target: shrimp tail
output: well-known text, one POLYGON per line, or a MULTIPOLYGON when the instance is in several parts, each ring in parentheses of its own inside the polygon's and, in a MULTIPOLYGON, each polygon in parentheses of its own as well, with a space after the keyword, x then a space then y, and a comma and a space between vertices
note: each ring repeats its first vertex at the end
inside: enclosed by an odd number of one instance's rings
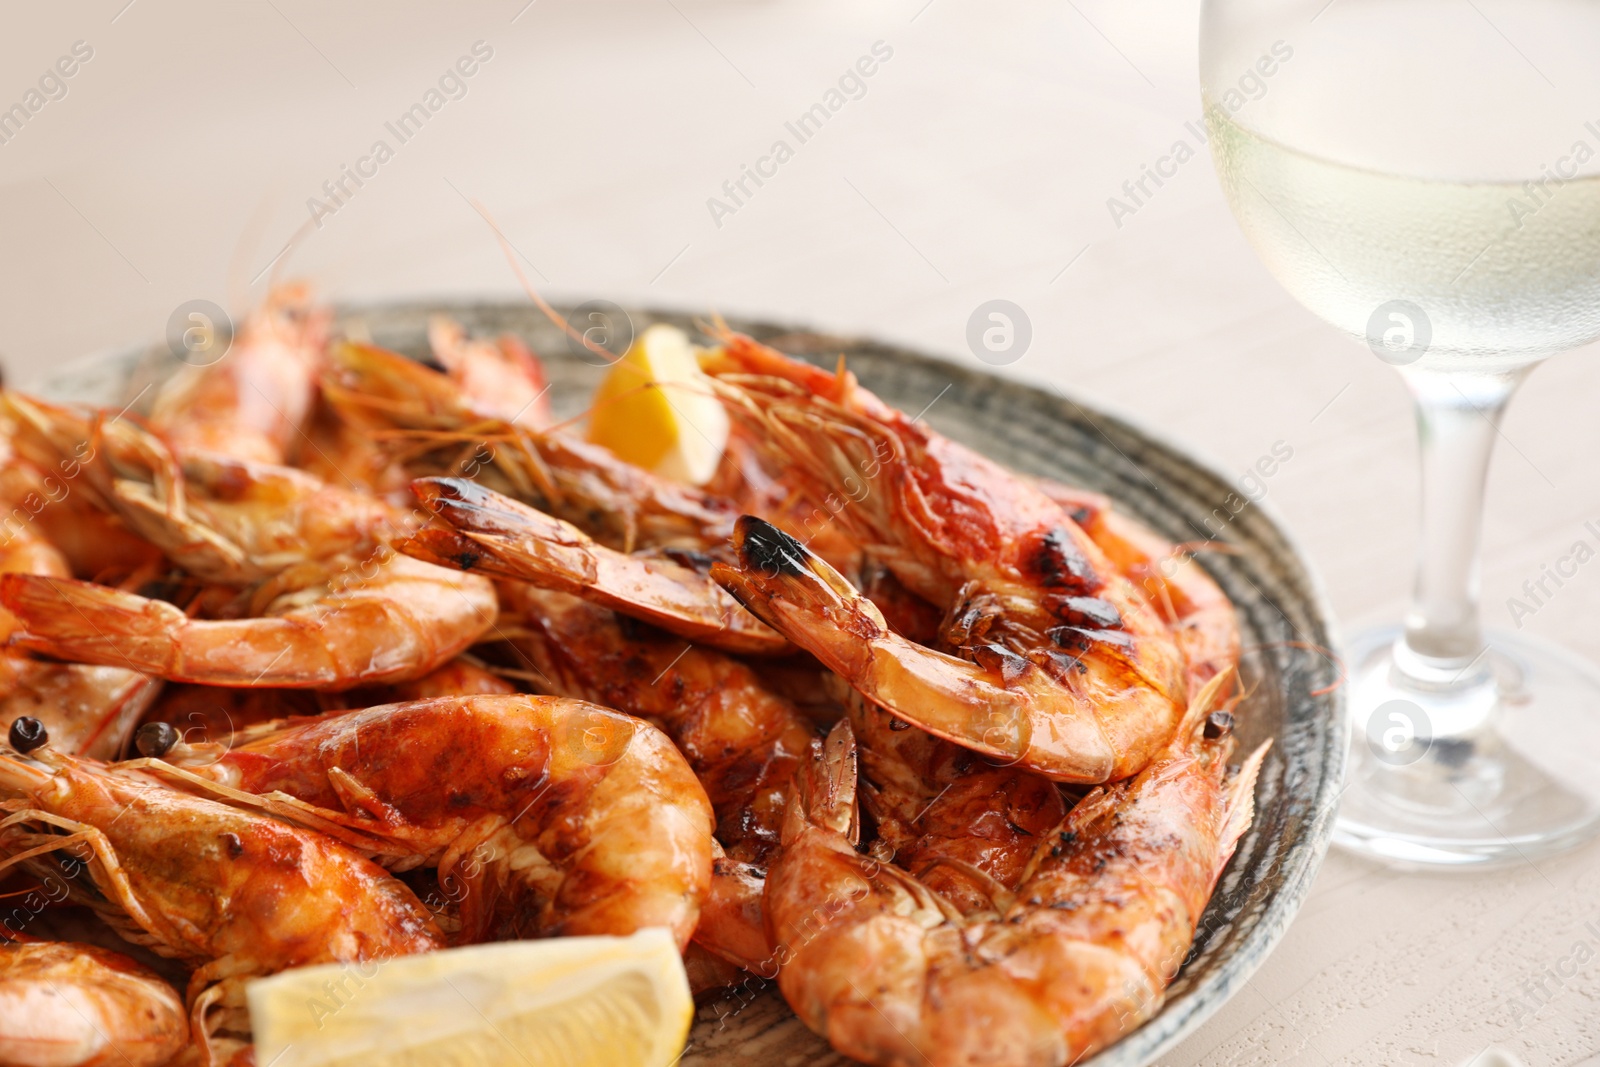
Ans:
POLYGON ((1052 705, 1060 690, 1028 662, 1004 649, 984 649, 989 665, 972 662, 911 642, 892 631, 880 610, 832 567, 791 536, 759 518, 746 515, 737 520, 733 539, 739 567, 715 563, 710 574, 754 615, 812 655, 878 707, 928 733, 994 759, 1010 761, 1058 780, 1089 783, 1107 782, 1118 767, 1117 754, 1099 720, 1099 712, 1085 702, 1061 710, 1052 705))
POLYGON ((411 490, 428 510, 448 524, 453 530, 426 529, 423 536, 396 545, 410 554, 413 544, 423 559, 464 570, 534 581, 545 587, 578 594, 595 580, 593 564, 586 561, 593 542, 570 524, 508 499, 466 479, 435 477, 414 480, 411 490), (455 550, 438 553, 449 544, 455 550))
MULTIPOLYGON (((471 480, 451 477, 429 477, 415 480, 412 484, 413 493, 431 511, 460 529, 485 535, 516 536, 536 532, 546 537, 566 534, 570 525, 525 505, 519 505, 471 480), (530 524, 539 525, 530 532, 530 524)), ((576 534, 587 542, 587 535, 576 534)))
POLYGON ((466 535, 454 530, 430 526, 422 528, 410 536, 396 541, 394 547, 405 554, 422 561, 439 566, 505 577, 510 576, 494 558, 486 553, 484 547, 466 535))
POLYGON ((173 632, 187 617, 174 606, 89 582, 37 575, 13 573, 0 576, 0 602, 19 620, 20 628, 10 639, 14 645, 70 660, 158 673, 165 669, 173 651, 173 632))
POLYGON ((1255 787, 1266 755, 1273 742, 1270 738, 1258 746, 1245 761, 1228 785, 1226 799, 1226 814, 1219 840, 1216 872, 1218 876, 1234 854, 1237 844, 1252 823, 1255 810, 1255 787))
POLYGON ((733 542, 740 564, 738 568, 715 562, 710 575, 750 612, 818 656, 832 671, 849 680, 862 676, 872 656, 871 642, 889 635, 889 626, 877 607, 850 587, 845 579, 792 536, 758 517, 746 515, 736 521, 733 542))
POLYGON ((446 566, 529 582, 546 589, 575 595, 694 641, 739 654, 776 654, 791 651, 787 640, 747 613, 710 579, 669 560, 640 559, 601 545, 575 526, 463 478, 431 477, 413 481, 413 491, 426 508, 455 531, 427 532, 395 544, 399 550, 446 566))
MULTIPOLYGON (((1272 742, 1270 738, 1253 750, 1225 787, 1222 803, 1223 816, 1219 831, 1213 883, 1232 857, 1239 841, 1252 823, 1255 809, 1254 795, 1259 773, 1272 742)), ((1222 765, 1233 747, 1233 738, 1230 732, 1214 740, 1205 740, 1204 727, 1219 703, 1218 699, 1233 674, 1231 665, 1207 681, 1191 701, 1169 747, 1169 755, 1178 755, 1199 746, 1210 748, 1215 759, 1218 776, 1226 773, 1222 765)))

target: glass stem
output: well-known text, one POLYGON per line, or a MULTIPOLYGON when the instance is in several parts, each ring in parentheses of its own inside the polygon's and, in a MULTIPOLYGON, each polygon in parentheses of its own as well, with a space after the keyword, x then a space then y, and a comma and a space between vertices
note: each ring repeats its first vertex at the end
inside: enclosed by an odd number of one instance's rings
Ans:
POLYGON ((1479 556, 1486 477, 1503 410, 1529 368, 1496 374, 1451 373, 1407 367, 1400 370, 1415 402, 1421 457, 1422 504, 1417 579, 1403 639, 1396 648, 1395 665, 1413 681, 1434 689, 1485 684, 1489 673, 1479 623, 1479 556))

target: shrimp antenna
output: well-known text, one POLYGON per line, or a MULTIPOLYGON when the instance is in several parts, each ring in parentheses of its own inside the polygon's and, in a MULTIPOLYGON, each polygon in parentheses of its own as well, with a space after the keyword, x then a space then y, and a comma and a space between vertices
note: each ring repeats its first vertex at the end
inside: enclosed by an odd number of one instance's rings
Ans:
POLYGON ((233 308, 245 307, 249 304, 248 292, 249 284, 246 280, 247 261, 259 249, 269 217, 272 198, 270 194, 264 194, 240 231, 227 267, 225 289, 228 305, 233 308))
POLYGON ((1245 653, 1260 651, 1275 648, 1292 648, 1314 652, 1327 660, 1335 667, 1338 676, 1332 683, 1310 691, 1308 695, 1318 697, 1334 691, 1345 685, 1348 679, 1347 667, 1342 657, 1336 652, 1324 646, 1310 642, 1291 640, 1264 643, 1243 649, 1245 653))
POLYGON ((290 237, 283 247, 265 269, 250 280, 252 285, 261 278, 261 274, 269 270, 268 285, 269 290, 277 287, 281 282, 284 268, 293 254, 309 235, 318 220, 308 219, 290 237))
POLYGON ((519 264, 516 251, 491 215, 478 199, 473 198, 469 202, 494 233, 504 255, 526 294, 548 319, 570 338, 611 363, 616 362, 619 357, 588 339, 586 335, 575 330, 561 314, 557 312, 543 299, 529 280, 519 264))

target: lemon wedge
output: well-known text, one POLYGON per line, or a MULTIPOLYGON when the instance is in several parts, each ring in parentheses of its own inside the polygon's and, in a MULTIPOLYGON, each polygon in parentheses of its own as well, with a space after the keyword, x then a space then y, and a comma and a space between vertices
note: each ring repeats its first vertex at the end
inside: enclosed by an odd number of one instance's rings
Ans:
POLYGON ((679 952, 666 929, 648 929, 627 937, 576 937, 488 944, 378 961, 299 968, 251 982, 246 991, 259 1064, 286 1067, 442 1067, 461 1063, 495 1067, 610 1067, 621 1064, 666 1067, 681 1053, 692 1018, 693 1003, 679 952))
POLYGON ((597 391, 589 420, 589 439, 609 449, 618 457, 670 479, 694 485, 704 484, 714 473, 729 436, 729 416, 712 392, 709 377, 701 371, 694 346, 681 330, 663 323, 645 328, 621 360, 614 363, 597 391))

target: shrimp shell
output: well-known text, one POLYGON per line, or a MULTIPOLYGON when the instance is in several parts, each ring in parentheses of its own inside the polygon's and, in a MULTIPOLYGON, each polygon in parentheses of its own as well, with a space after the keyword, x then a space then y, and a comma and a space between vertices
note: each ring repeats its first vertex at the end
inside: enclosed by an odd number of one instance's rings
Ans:
MULTIPOLYGON (((854 672, 828 660, 856 651, 819 648, 846 643, 824 600, 792 612, 769 597, 794 584, 779 573, 735 589, 750 608, 851 681, 869 698, 905 720, 980 751, 1019 757, 1024 766, 1062 780, 1100 782, 1133 774, 1166 742, 1180 716, 1184 693, 1183 661, 1169 628, 1058 503, 1024 479, 883 404, 841 367, 831 375, 739 336, 730 336, 709 365, 717 390, 772 457, 787 457, 786 479, 811 498, 839 501, 834 517, 867 554, 886 566, 907 589, 945 612, 938 645, 968 666, 964 670, 930 660, 908 644, 876 643, 873 670, 853 662, 854 672), (995 681, 1018 694, 1025 690, 1034 706, 1023 718, 997 722, 987 713, 998 700, 1003 718, 1017 710, 992 689, 995 681), (763 613, 770 607, 784 616, 783 625, 763 613), (983 739, 1009 733, 998 745, 983 739), (1050 703, 1067 712, 1051 717, 1050 703)), ((747 548, 752 518, 737 526, 736 545, 747 548)), ((881 629, 882 614, 875 612, 860 625, 881 629)), ((718 580, 734 573, 723 565, 718 580)))
POLYGON ((1031 856, 1066 815, 1066 807, 1055 783, 1017 768, 994 767, 968 750, 910 727, 852 693, 846 703, 863 774, 860 797, 875 822, 879 841, 893 850, 891 859, 967 915, 1008 905, 1031 856))
POLYGON ((275 287, 263 304, 245 320, 224 357, 206 366, 188 366, 164 384, 157 397, 150 419, 152 428, 165 436, 179 453, 210 452, 258 462, 283 463, 309 415, 315 395, 315 381, 326 341, 331 312, 312 303, 309 288, 302 283, 275 287))
POLYGON ((777 844, 789 783, 815 732, 792 703, 769 690, 749 666, 724 654, 629 625, 609 611, 573 597, 507 582, 501 592, 508 611, 522 620, 524 633, 510 642, 554 692, 595 701, 658 723, 682 752, 706 790, 716 816, 719 851, 714 861, 711 889, 694 937, 710 951, 745 968, 756 966, 769 955, 759 910, 765 862, 777 844))
POLYGON ((1 867, 20 864, 40 879, 65 879, 71 899, 96 911, 124 938, 195 966, 187 991, 194 1033, 208 1036, 218 1022, 238 1030, 244 980, 292 967, 324 962, 383 959, 443 947, 443 936, 415 893, 371 861, 325 835, 253 811, 175 790, 133 764, 106 765, 44 749, 26 758, 0 748, 0 793, 12 815, 0 822, 1 867), (224 1010, 208 1024, 212 1008, 224 1010))
POLYGON ((413 491, 446 527, 426 527, 395 547, 428 562, 472 572, 522 580, 552 590, 573 594, 691 640, 733 653, 772 654, 789 650, 788 641, 743 609, 712 580, 672 560, 628 555, 598 544, 574 526, 462 478, 424 478, 413 483, 413 491))
POLYGON ((485 580, 390 553, 375 567, 372 560, 307 564, 280 582, 259 616, 240 619, 196 619, 171 604, 87 582, 17 574, 0 576, 0 602, 18 617, 22 629, 12 637, 19 646, 79 662, 124 667, 172 680, 222 686, 340 689, 411 679, 430 672, 469 646, 494 624, 498 609, 492 585, 485 580))
POLYGON ((90 945, 58 942, 32 941, 0 946, 0 1063, 13 1067, 162 1067, 187 1044, 189 1029, 182 999, 162 978, 126 956, 90 945))
POLYGON ((1230 783, 1225 765, 1232 738, 1203 739, 1205 716, 1220 685, 1212 685, 1193 703, 1172 743, 1133 779, 1094 791, 1077 806, 1031 858, 1012 905, 998 915, 963 916, 913 876, 857 852, 855 749, 848 721, 840 723, 798 778, 781 849, 769 873, 766 902, 769 930, 780 960, 779 987, 798 1016, 848 1057, 895 1067, 1063 1067, 1117 1039, 1154 1014, 1189 949, 1198 921, 1218 877, 1252 818, 1254 782, 1267 746, 1257 749, 1230 783))
POLYGON ((1042 491, 1071 511, 1075 520, 1168 624, 1185 661, 1188 692, 1197 692, 1208 680, 1237 666, 1240 654, 1241 640, 1236 610, 1218 585, 1183 546, 1174 545, 1141 524, 1119 512, 1107 497, 1039 478, 1036 483, 1042 491))
MULTIPOLYGON (((588 934, 627 934, 648 926, 668 926, 683 946, 695 927, 712 869, 712 814, 703 789, 671 741, 647 723, 585 702, 552 696, 451 696, 333 715, 253 733, 249 742, 194 769, 210 779, 249 794, 287 794, 312 811, 321 824, 381 840, 396 866, 438 865, 441 883, 465 884, 462 940, 588 934)), ((182 751, 168 757, 182 765, 182 751)))

